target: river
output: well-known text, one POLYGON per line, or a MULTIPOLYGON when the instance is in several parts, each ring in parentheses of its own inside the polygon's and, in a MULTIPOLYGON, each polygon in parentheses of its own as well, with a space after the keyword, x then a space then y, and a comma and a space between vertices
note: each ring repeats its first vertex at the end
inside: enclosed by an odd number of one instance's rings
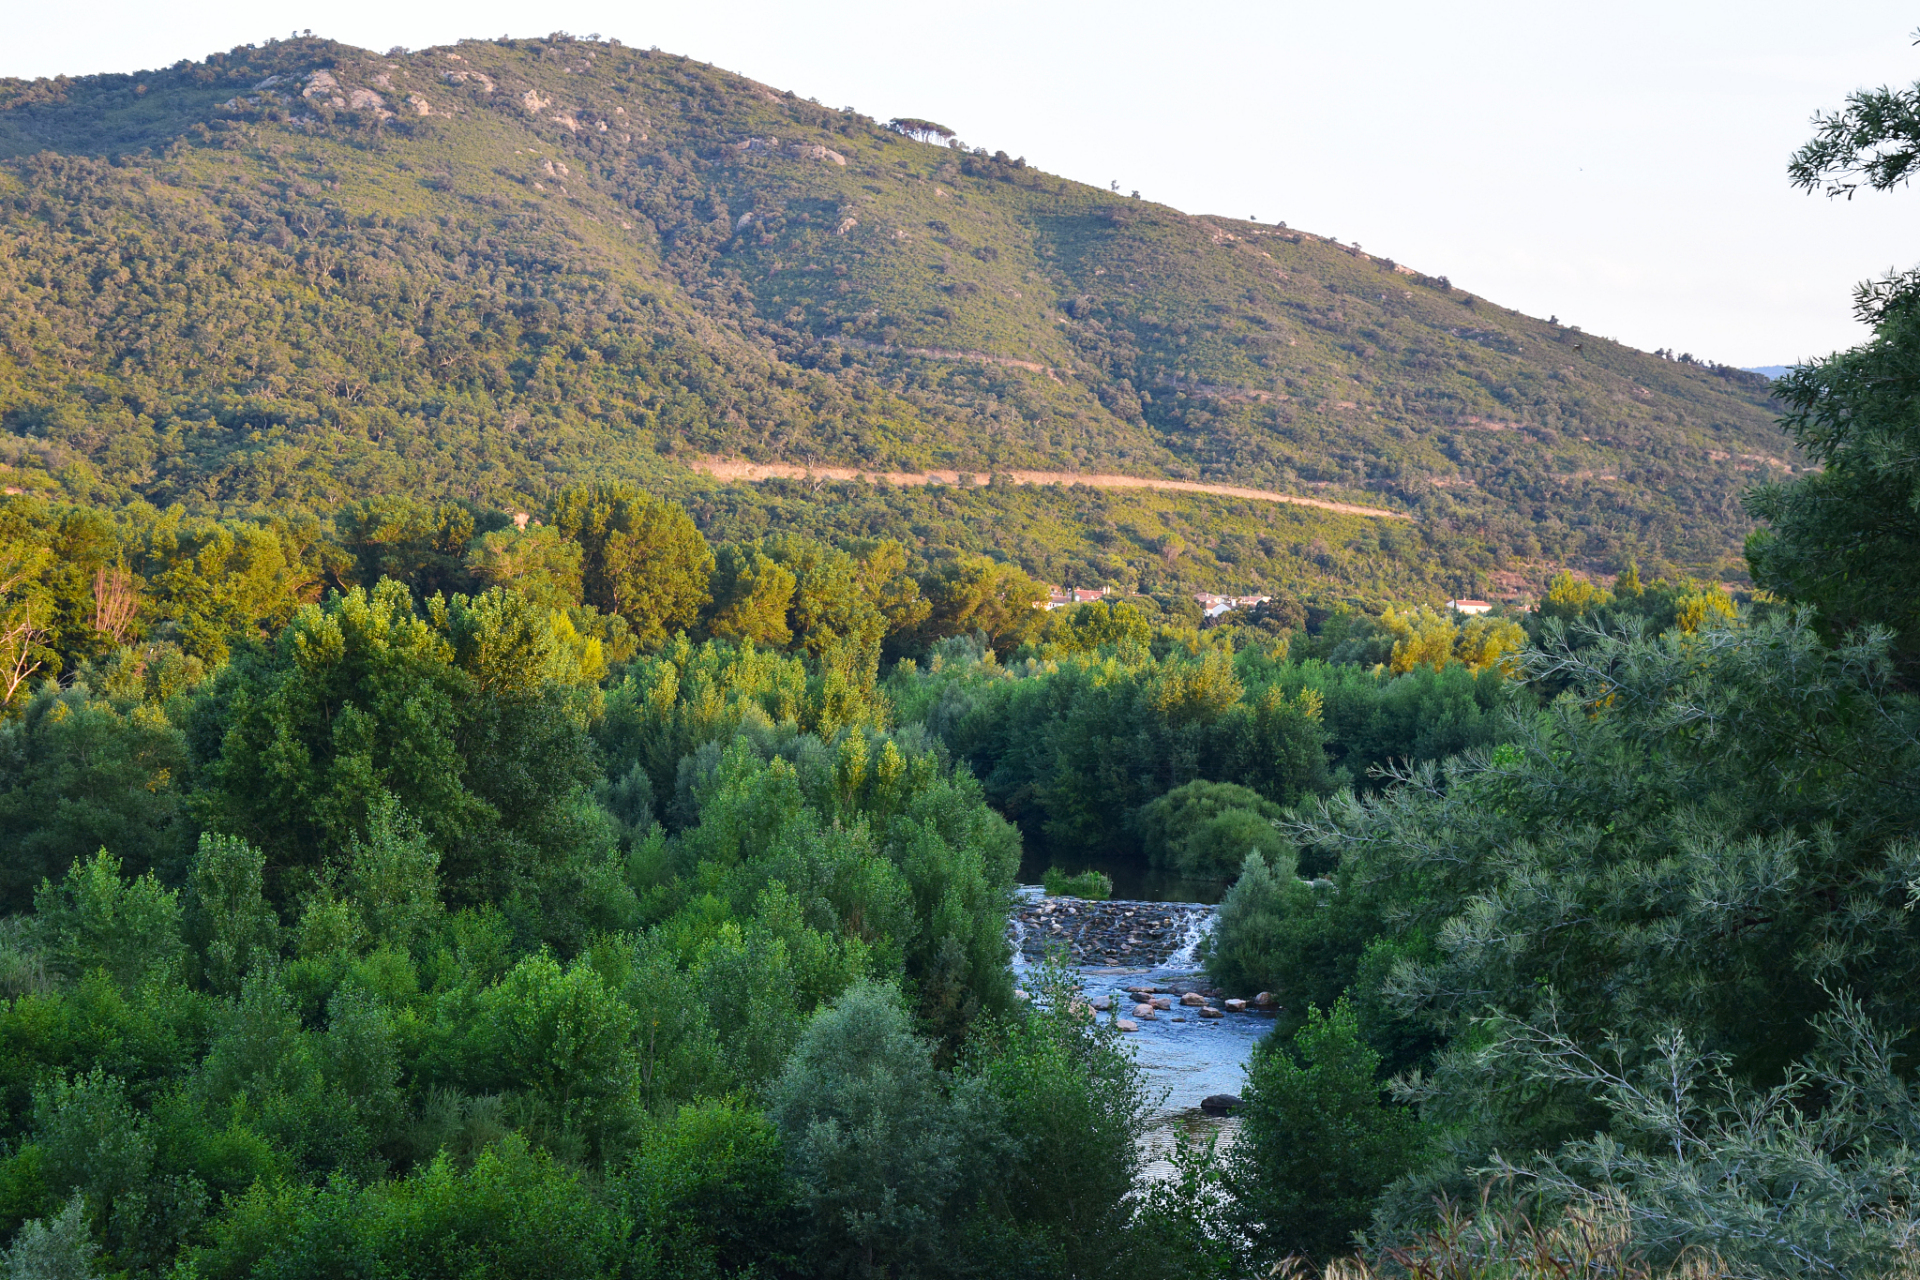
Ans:
POLYGON ((1124 1037, 1145 1077, 1153 1102, 1147 1131, 1141 1136, 1151 1176, 1167 1176, 1176 1133, 1213 1134, 1230 1143, 1237 1120, 1200 1111, 1201 1099, 1218 1094, 1241 1094, 1254 1045, 1274 1024, 1270 1012, 1226 1012, 1219 1018, 1201 1018, 1195 1008, 1182 1006, 1177 993, 1199 991, 1217 1008, 1222 1003, 1194 956, 1196 946, 1213 929, 1216 907, 1208 903, 1125 899, 1102 902, 1047 897, 1040 885, 1021 886, 1009 924, 1016 981, 1051 949, 1060 948, 1072 964, 1087 1000, 1117 1002, 1121 1016, 1128 1016, 1139 997, 1129 990, 1148 987, 1172 996, 1172 1008, 1132 1020, 1138 1028, 1124 1037))

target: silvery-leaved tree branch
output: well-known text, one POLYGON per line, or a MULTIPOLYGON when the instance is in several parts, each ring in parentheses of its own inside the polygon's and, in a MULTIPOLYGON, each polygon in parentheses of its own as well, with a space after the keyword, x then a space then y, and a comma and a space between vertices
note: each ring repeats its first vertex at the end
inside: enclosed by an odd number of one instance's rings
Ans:
POLYGON ((1599 1195, 1629 1207, 1637 1243, 1657 1256, 1672 1257, 1689 1248, 1716 1252, 1737 1275, 1814 1277, 1883 1274, 1920 1235, 1913 1161, 1920 1125, 1920 1099, 1896 1066, 1892 1036, 1844 991, 1816 1022, 1819 1043, 1771 1088, 1743 1082, 1725 1055, 1705 1051, 1683 1031, 1668 1028, 1643 1044, 1620 1040, 1592 1046, 1565 1032, 1552 1010, 1525 1021, 1495 1013, 1481 1022, 1494 1039, 1480 1053, 1488 1068, 1549 1085, 1575 1089, 1603 1103, 1613 1121, 1604 1133, 1524 1158, 1498 1152, 1479 1172, 1500 1179, 1511 1191, 1550 1202, 1579 1205, 1599 1195))

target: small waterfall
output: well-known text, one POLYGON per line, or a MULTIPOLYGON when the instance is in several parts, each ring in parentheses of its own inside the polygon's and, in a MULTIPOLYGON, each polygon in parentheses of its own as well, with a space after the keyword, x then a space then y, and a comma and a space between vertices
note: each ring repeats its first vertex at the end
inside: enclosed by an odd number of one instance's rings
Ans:
POLYGON ((1024 971, 1029 967, 1024 951, 1027 932, 1027 924, 1017 911, 1011 915, 1009 937, 1010 945, 1012 949, 1011 968, 1016 974, 1024 971))
POLYGON ((1185 930, 1178 949, 1160 963, 1159 968, 1174 970, 1191 970, 1197 968, 1196 951, 1199 944, 1214 931, 1217 921, 1217 914, 1213 907, 1201 907, 1189 911, 1185 921, 1185 930))

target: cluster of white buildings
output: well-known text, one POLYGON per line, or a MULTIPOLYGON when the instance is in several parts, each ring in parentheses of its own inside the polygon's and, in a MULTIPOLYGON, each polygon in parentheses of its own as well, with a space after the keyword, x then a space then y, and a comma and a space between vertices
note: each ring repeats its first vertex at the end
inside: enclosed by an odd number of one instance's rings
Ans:
POLYGON ((1074 604, 1101 601, 1107 593, 1106 588, 1069 588, 1049 587, 1049 596, 1043 607, 1049 611, 1074 604))
POLYGON ((1270 600, 1271 596, 1229 596, 1203 592, 1195 594, 1194 598, 1201 606, 1206 619, 1214 620, 1236 609, 1251 608, 1270 600))

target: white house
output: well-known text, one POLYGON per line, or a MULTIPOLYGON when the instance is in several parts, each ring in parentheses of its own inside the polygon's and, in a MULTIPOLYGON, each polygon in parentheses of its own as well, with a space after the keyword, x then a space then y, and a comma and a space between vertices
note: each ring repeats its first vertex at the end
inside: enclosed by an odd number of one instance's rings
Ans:
POLYGON ((1194 599, 1202 606, 1204 617, 1208 620, 1214 620, 1236 609, 1254 607, 1270 600, 1271 596, 1233 596, 1202 592, 1195 594, 1194 599))
POLYGON ((1493 607, 1492 603, 1483 600, 1471 599, 1454 599, 1447 602, 1447 608, 1466 615, 1479 615, 1489 613, 1493 607))
POLYGON ((1048 598, 1043 607, 1049 611, 1077 603, 1094 602, 1102 600, 1106 593, 1106 588, 1070 588, 1064 590, 1058 587, 1050 587, 1048 598))

